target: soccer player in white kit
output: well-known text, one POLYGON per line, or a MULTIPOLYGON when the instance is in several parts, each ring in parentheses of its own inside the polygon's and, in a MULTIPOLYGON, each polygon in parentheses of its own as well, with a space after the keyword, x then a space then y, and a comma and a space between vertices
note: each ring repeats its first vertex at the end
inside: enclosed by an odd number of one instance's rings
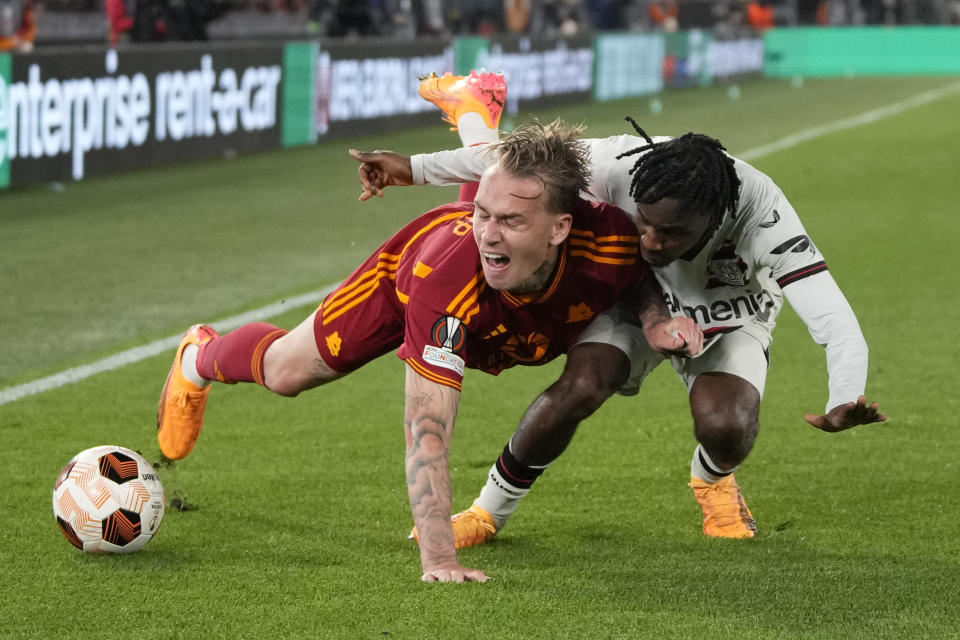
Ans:
MULTIPOLYGON (((672 365, 687 386, 698 444, 692 456, 690 485, 703 513, 703 532, 712 537, 753 538, 757 527, 732 473, 751 451, 758 428, 758 414, 766 377, 773 329, 785 297, 826 351, 829 397, 824 414, 805 414, 806 422, 829 433, 887 419, 865 398, 867 346, 853 312, 788 200, 770 178, 746 163, 729 156, 719 141, 693 132, 677 138, 651 138, 633 122, 638 134, 588 140, 593 173, 586 198, 614 204, 635 215, 641 238, 641 255, 653 268, 672 314, 693 318, 703 331, 704 351, 696 358, 671 357, 672 365)), ((563 375, 531 404, 491 471, 479 497, 469 509, 453 517, 457 546, 485 543, 501 529, 536 479, 567 446, 581 420, 592 414, 612 393, 636 394, 645 376, 666 358, 646 345, 642 332, 624 312, 615 309, 596 318, 569 353, 563 375)), ((476 180, 490 161, 479 144, 459 149, 409 157, 389 152, 351 153, 361 164, 362 199, 382 194, 384 186, 412 184, 454 184, 476 180)), ((448 105, 459 104, 461 111, 477 108, 464 99, 439 105, 454 123, 472 123, 448 105)), ((472 135, 460 129, 465 142, 472 135)))

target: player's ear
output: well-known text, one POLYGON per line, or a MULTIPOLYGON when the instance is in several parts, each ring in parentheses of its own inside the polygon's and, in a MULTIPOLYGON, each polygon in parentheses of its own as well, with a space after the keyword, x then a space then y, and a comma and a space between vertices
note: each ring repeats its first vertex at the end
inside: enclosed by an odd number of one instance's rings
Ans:
POLYGON ((565 241, 571 230, 573 216, 569 213, 559 213, 554 216, 550 242, 551 245, 560 245, 565 241))

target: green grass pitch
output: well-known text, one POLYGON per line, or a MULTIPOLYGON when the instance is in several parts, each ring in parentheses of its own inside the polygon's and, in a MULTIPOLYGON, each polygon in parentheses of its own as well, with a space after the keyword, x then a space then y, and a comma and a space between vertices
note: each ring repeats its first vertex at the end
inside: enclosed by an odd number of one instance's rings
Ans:
MULTIPOLYGON (((802 413, 822 410, 826 397, 825 358, 790 308, 780 316, 757 446, 737 474, 760 530, 750 541, 707 540, 699 531, 699 511, 686 484, 694 440, 682 385, 666 366, 657 371, 637 398, 614 398, 584 424, 569 450, 543 477, 493 544, 460 552, 461 561, 493 576, 487 585, 422 585, 416 546, 405 538, 411 523, 403 475, 402 364, 390 355, 336 384, 287 400, 250 385, 214 388, 200 445, 188 459, 158 469, 169 497, 182 497, 197 510, 168 512, 157 538, 133 556, 101 557, 79 553, 61 537, 50 511, 51 487, 60 468, 75 452, 99 444, 123 444, 157 460, 153 412, 173 352, 0 406, 0 638, 694 638, 957 638, 960 572, 956 347, 951 317, 960 312, 954 264, 960 233, 956 202, 960 97, 957 93, 869 124, 832 133, 753 161, 785 190, 854 308, 872 350, 868 394, 891 416, 888 423, 830 435, 805 425, 802 413)), ((436 127, 68 184, 0 193, 0 390, 252 308, 336 283, 406 219, 456 196, 454 188, 391 189, 384 199, 357 203, 359 188, 347 147, 431 151, 457 144, 438 118, 436 127)), ((651 134, 710 133, 737 155, 804 129, 838 121, 956 81, 929 77, 750 82, 740 86, 739 98, 725 86, 664 93, 659 114, 650 110, 650 98, 569 106, 534 114, 585 122, 594 137, 630 131, 622 116, 632 114, 651 134)), ((516 368, 497 378, 471 372, 466 379, 451 461, 456 509, 467 506, 526 406, 559 372, 560 362, 541 368, 516 368)), ((311 312, 304 306, 271 320, 290 328, 311 312)))

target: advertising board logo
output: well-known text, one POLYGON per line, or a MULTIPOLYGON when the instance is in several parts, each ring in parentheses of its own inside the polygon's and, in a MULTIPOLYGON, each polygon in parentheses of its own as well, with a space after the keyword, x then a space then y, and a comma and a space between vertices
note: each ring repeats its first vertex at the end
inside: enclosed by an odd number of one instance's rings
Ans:
POLYGON ((516 113, 520 100, 534 100, 549 96, 590 91, 592 87, 594 54, 592 45, 569 45, 561 38, 553 47, 543 50, 534 50, 529 38, 521 38, 518 52, 506 52, 500 43, 493 43, 488 51, 478 51, 476 57, 478 66, 503 71, 511 88, 507 95, 507 113, 516 113))
POLYGON ((445 55, 418 57, 384 57, 380 58, 331 60, 328 54, 321 53, 318 59, 318 71, 316 82, 318 132, 323 133, 330 122, 375 118, 384 116, 415 113, 435 110, 435 106, 423 100, 418 93, 419 82, 416 77, 430 70, 450 68, 451 64, 445 55))
POLYGON ((111 50, 105 57, 105 74, 97 77, 44 78, 41 63, 29 64, 26 81, 13 82, 10 73, 9 56, 0 56, 0 72, 6 57, 6 72, 0 85, 0 115, 3 119, 4 163, 24 157, 34 159, 70 154, 72 161, 72 177, 79 181, 85 174, 85 154, 96 149, 121 149, 146 145, 152 129, 154 141, 184 139, 262 130, 276 126, 278 87, 283 73, 279 65, 250 66, 236 69, 228 65, 215 72, 211 54, 201 55, 199 69, 157 71, 152 84, 145 73, 117 74, 117 53, 111 50))

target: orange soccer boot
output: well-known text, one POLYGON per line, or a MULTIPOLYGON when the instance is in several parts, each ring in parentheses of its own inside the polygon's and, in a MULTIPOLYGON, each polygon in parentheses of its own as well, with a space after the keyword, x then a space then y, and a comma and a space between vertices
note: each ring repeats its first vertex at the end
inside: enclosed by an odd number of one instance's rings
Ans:
POLYGON ((756 530, 755 520, 745 503, 733 473, 712 484, 692 476, 689 485, 693 490, 704 516, 703 531, 707 536, 726 538, 750 538, 755 536, 756 530))
MULTIPOLYGON (((489 512, 474 503, 468 510, 453 515, 451 519, 455 540, 455 545, 457 549, 486 543, 496 535, 497 531, 492 517, 489 512)), ((409 537, 418 541, 416 526, 414 527, 409 537)))
POLYGON ((193 448, 202 428, 204 411, 210 389, 199 387, 183 376, 181 369, 182 358, 185 348, 191 344, 199 346, 217 337, 217 332, 209 325, 194 325, 187 331, 178 348, 159 401, 157 416, 158 439, 162 454, 167 458, 173 460, 180 459, 188 455, 193 448))
POLYGON ((446 73, 441 77, 433 73, 422 78, 419 87, 419 95, 424 99, 434 104, 444 112, 443 120, 453 125, 452 130, 456 130, 458 118, 464 113, 473 112, 480 114, 490 129, 497 129, 505 102, 506 94, 506 84, 503 74, 471 71, 468 76, 457 76, 446 73))

